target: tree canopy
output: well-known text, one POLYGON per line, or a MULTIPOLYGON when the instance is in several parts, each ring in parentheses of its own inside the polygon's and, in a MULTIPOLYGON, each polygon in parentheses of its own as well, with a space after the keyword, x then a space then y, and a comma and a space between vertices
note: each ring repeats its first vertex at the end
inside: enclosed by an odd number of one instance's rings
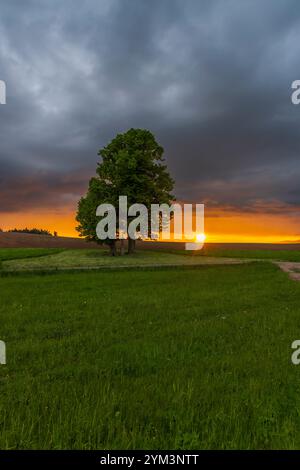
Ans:
MULTIPOLYGON (((164 162, 163 154, 164 150, 156 141, 153 135, 150 131, 142 129, 131 129, 126 132, 118 135, 105 147, 97 153, 102 158, 98 164, 95 177, 91 178, 86 196, 82 197, 78 204, 78 210, 76 219, 79 223, 77 229, 80 234, 88 240, 100 242, 97 238, 96 227, 100 219, 96 215, 96 210, 99 205, 105 203, 111 204, 117 209, 119 201, 119 196, 127 196, 128 206, 136 203, 143 204, 149 209, 152 204, 169 204, 175 199, 171 193, 174 183, 164 162)), ((115 240, 106 240, 112 248, 113 253, 115 250, 115 240)), ((129 251, 133 250, 133 241, 129 240, 129 251)))

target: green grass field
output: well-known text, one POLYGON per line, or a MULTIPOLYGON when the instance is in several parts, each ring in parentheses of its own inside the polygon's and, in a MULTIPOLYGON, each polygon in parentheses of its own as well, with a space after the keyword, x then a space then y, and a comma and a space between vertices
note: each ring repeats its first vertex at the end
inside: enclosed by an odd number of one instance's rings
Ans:
POLYGON ((294 250, 268 250, 266 249, 262 250, 248 249, 250 250, 223 248, 215 247, 212 245, 210 246, 205 246, 201 251, 197 252, 191 252, 179 250, 169 250, 170 253, 192 256, 209 257, 236 258, 245 259, 259 259, 270 260, 287 261, 300 262, 300 251, 294 250))
POLYGON ((53 248, 46 249, 42 248, 0 248, 0 262, 3 261, 21 259, 33 258, 46 256, 60 253, 62 251, 61 249, 53 248))
MULTIPOLYGON (((223 449, 241 449, 300 448, 299 420, 300 416, 300 368, 291 364, 291 342, 300 338, 300 284, 292 281, 273 264, 252 262, 247 264, 220 266, 203 266, 143 271, 139 270, 37 273, 3 273, 0 277, 0 338, 7 344, 7 365, 0 365, 0 449, 6 449, 223 449)), ((44 256, 31 261, 45 261, 44 256)))
POLYGON ((186 256, 185 253, 169 253, 150 251, 151 250, 139 251, 130 256, 125 255, 123 256, 111 257, 107 250, 101 249, 61 250, 55 250, 53 253, 49 250, 31 257, 30 254, 22 259, 21 255, 2 261, 2 270, 9 271, 31 271, 36 270, 45 271, 59 269, 110 268, 135 267, 168 266, 186 265, 221 264, 227 264, 241 261, 229 259, 211 258, 213 257, 186 256))

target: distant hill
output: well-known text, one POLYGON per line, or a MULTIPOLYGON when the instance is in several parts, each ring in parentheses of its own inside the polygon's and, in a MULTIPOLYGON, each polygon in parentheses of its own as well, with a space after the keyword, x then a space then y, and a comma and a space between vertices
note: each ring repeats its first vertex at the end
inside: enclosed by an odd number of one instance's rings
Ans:
POLYGON ((95 243, 88 243, 83 239, 67 237, 55 237, 47 235, 32 234, 22 233, 16 233, 0 232, 0 248, 68 248, 77 248, 82 249, 93 248, 97 248, 98 245, 95 243))
MULTIPOLYGON (((19 233, 0 232, 0 248, 63 248, 86 249, 98 248, 102 246, 95 243, 87 243, 84 239, 68 237, 57 237, 46 235, 19 233)), ((206 243, 205 245, 208 249, 225 249, 248 250, 300 250, 300 243, 273 244, 261 243, 206 243)), ((185 243, 179 242, 147 242, 137 241, 137 249, 164 250, 185 250, 185 243)))

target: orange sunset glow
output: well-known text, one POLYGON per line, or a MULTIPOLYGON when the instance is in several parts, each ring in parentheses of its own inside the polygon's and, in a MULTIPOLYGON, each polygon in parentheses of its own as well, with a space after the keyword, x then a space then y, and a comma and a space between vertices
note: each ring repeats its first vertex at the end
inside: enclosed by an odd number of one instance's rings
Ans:
MULTIPOLYGON (((300 240, 299 225, 297 218, 289 215, 270 214, 236 213, 231 214, 220 210, 216 212, 215 208, 212 215, 209 209, 206 209, 205 222, 205 242, 218 243, 269 243, 296 242, 300 240)), ((29 213, 5 213, 1 214, 1 218, 0 227, 5 230, 13 228, 35 227, 47 229, 52 232, 57 231, 59 236, 74 237, 79 237, 76 230, 75 209, 64 209, 66 210, 44 212, 36 211, 29 213)))

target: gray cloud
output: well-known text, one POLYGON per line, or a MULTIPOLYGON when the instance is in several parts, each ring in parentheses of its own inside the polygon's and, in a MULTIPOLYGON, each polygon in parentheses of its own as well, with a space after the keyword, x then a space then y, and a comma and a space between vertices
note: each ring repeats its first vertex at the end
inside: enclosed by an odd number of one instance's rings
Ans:
POLYGON ((179 199, 206 200, 212 204, 254 210, 266 207, 276 200, 276 208, 299 205, 300 193, 298 181, 300 176, 299 151, 300 108, 290 105, 290 83, 299 77, 298 45, 300 38, 300 13, 297 0, 276 2, 269 0, 186 1, 172 0, 105 0, 23 1, 12 0, 1 7, 0 30, 0 78, 7 81, 8 105, 0 107, 0 201, 0 211, 15 211, 22 206, 28 210, 39 205, 46 208, 69 199, 73 203, 84 191, 90 175, 94 173, 97 161, 97 150, 117 133, 132 127, 146 127, 153 131, 165 149, 168 164, 177 183, 176 192, 179 199))

